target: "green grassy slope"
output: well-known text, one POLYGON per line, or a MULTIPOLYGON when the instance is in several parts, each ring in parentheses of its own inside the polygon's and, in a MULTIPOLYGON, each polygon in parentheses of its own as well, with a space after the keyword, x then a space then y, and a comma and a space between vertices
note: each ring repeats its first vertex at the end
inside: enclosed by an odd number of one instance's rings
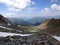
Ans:
POLYGON ((51 34, 56 34, 60 35, 60 19, 49 19, 45 21, 40 25, 35 28, 35 30, 39 31, 43 31, 51 34))

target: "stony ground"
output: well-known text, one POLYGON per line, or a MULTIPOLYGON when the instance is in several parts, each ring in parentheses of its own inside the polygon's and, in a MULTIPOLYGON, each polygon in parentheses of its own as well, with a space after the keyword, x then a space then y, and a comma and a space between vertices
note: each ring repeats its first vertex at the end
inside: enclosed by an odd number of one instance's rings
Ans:
POLYGON ((35 34, 37 35, 25 36, 10 36, 4 37, 0 37, 0 45, 54 45, 50 42, 49 41, 47 38, 49 36, 45 35, 35 34))

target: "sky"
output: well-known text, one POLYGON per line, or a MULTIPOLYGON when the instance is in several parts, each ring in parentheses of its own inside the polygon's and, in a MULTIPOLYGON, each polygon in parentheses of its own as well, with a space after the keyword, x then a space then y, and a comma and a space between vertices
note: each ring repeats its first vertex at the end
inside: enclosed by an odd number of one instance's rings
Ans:
POLYGON ((26 17, 30 18, 28 17, 59 17, 60 15, 60 0, 0 0, 0 14, 1 14, 6 17, 14 17, 17 18, 26 17))

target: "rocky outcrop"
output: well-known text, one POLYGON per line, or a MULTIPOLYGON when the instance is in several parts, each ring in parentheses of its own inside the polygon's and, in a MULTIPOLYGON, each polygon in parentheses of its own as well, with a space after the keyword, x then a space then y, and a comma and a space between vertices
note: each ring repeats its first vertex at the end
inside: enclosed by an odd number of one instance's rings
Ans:
POLYGON ((10 22, 7 18, 3 17, 0 13, 0 25, 11 25, 11 20, 10 22))

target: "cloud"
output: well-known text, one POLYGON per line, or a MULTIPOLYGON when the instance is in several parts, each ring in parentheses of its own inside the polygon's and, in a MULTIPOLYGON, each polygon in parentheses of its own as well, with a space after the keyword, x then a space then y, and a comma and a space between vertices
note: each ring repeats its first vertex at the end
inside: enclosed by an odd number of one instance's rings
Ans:
POLYGON ((31 3, 35 5, 35 2, 33 2, 31 3))
POLYGON ((60 5, 56 4, 53 4, 49 7, 51 8, 45 8, 40 11, 40 16, 49 16, 53 17, 60 16, 60 5))
POLYGON ((24 11, 28 13, 32 13, 36 11, 37 10, 39 9, 36 7, 28 7, 28 8, 24 10, 24 11))
POLYGON ((51 8, 54 10, 56 10, 59 11, 60 9, 60 5, 54 4, 52 6, 51 4, 51 8))
POLYGON ((48 13, 50 13, 50 9, 48 8, 44 8, 44 10, 43 8, 41 12, 48 13))
POLYGON ((20 9, 20 10, 25 8, 31 4, 36 4, 30 0, 0 0, 0 3, 3 3, 7 5, 9 9, 10 8, 20 9))
MULTIPOLYGON (((6 17, 11 17, 12 14, 12 16, 16 16, 15 13, 16 15, 18 11, 19 12, 32 5, 36 5, 34 4, 36 3, 30 0, 0 0, 1 5, 2 4, 6 4, 4 6, 8 7, 7 8, 6 12, 2 11, 0 11, 1 12, 3 12, 3 15, 6 17)), ((30 10, 26 10, 29 11, 31 11, 29 12, 34 11, 32 9, 30 10)))

